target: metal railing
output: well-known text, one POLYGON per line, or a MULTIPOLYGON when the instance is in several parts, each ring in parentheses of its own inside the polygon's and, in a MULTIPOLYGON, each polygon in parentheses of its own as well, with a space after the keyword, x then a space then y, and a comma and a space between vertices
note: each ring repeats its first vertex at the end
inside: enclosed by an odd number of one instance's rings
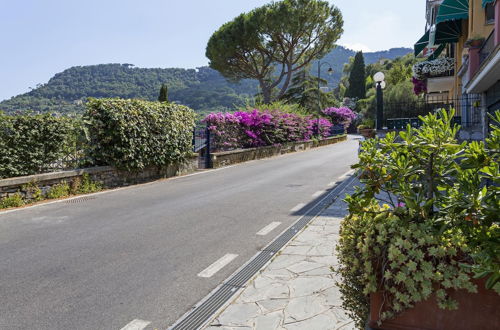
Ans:
POLYGON ((494 50, 495 48, 494 38, 495 30, 492 31, 492 32, 484 42, 482 46, 479 51, 479 56, 480 64, 479 63, 480 67, 484 62, 494 50))
POLYGON ((455 115, 453 122, 462 126, 462 128, 471 128, 480 126, 482 122, 481 113, 481 99, 480 95, 474 94, 468 94, 459 98, 437 97, 427 100, 422 100, 402 102, 388 102, 384 103, 384 110, 385 126, 389 129, 404 129, 409 124, 414 127, 420 127, 421 123, 419 116, 424 116, 430 113, 435 113, 441 109, 451 110, 451 108, 455 109, 455 115))

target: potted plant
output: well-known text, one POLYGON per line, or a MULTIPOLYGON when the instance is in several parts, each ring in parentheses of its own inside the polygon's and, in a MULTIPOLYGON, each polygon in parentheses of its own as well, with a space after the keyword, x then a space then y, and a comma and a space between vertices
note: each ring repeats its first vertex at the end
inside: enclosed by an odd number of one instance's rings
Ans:
POLYGON ((485 38, 478 35, 475 36, 467 40, 464 44, 465 47, 468 48, 477 48, 481 47, 484 42, 485 38))
MULTIPOLYGON (((346 198, 350 214, 342 221, 339 243, 337 247, 339 262, 338 272, 342 279, 339 285, 343 300, 343 306, 362 330, 368 322, 374 329, 496 329, 500 323, 500 230, 498 214, 500 214, 500 127, 492 125, 491 137, 484 143, 457 143, 458 126, 452 126, 454 111, 443 111, 420 118, 424 124, 418 129, 410 127, 399 133, 400 142, 396 142, 396 132, 389 132, 384 139, 372 139, 365 141, 355 168, 363 171, 362 186, 356 193, 346 198)), ((493 119, 500 124, 500 110, 493 119)))
POLYGON ((375 124, 373 120, 368 118, 362 120, 361 124, 357 127, 359 134, 366 138, 371 138, 375 137, 376 133, 376 131, 374 128, 375 124))

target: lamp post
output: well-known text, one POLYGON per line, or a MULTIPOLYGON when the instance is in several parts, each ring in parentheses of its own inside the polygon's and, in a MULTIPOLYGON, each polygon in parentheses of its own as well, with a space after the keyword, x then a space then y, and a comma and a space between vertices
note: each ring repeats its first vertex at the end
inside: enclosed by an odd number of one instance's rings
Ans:
POLYGON ((386 84, 384 80, 385 79, 385 75, 381 72, 377 72, 373 77, 376 84, 376 129, 380 131, 383 127, 383 91, 382 91, 385 87, 386 84))
POLYGON ((331 65, 327 62, 322 62, 318 59, 318 66, 317 64, 318 74, 318 107, 317 126, 317 134, 319 137, 320 133, 320 116, 322 108, 321 105, 321 92, 320 88, 321 74, 321 67, 324 65, 329 65, 327 72, 329 75, 333 74, 333 70, 331 65))

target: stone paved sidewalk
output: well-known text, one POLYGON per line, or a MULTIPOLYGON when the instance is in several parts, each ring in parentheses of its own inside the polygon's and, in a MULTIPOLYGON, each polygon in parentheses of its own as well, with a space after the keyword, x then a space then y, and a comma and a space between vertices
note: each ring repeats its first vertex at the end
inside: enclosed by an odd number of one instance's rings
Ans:
POLYGON ((288 330, 297 329, 315 330, 324 329, 355 329, 353 323, 342 309, 340 293, 336 284, 337 279, 331 268, 335 268, 338 263, 335 253, 335 246, 339 237, 340 220, 346 215, 346 205, 342 200, 345 193, 353 193, 352 185, 331 206, 326 209, 316 218, 283 249, 256 277, 229 306, 212 321, 206 329, 216 330, 243 329, 254 329, 265 330, 284 329, 288 330))

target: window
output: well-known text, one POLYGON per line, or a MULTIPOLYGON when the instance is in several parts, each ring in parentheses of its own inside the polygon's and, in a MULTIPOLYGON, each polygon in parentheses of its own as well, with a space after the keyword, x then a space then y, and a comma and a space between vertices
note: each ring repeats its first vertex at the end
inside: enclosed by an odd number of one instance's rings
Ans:
POLYGON ((486 20, 486 24, 493 24, 495 21, 495 12, 494 3, 491 2, 486 5, 485 10, 486 20))

